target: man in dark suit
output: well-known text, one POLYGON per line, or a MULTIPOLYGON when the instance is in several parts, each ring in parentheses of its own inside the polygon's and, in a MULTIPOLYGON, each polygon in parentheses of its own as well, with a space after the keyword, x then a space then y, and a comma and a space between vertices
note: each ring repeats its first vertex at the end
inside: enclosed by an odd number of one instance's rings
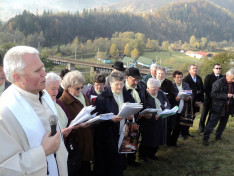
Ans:
POLYGON ((6 80, 5 75, 3 68, 3 59, 0 54, 0 97, 2 93, 9 87, 11 83, 6 80))
MULTIPOLYGON (((184 105, 185 104, 180 112, 178 112, 175 119, 176 119, 176 124, 175 129, 174 129, 172 134, 170 143, 167 145, 176 147, 177 145, 177 141, 180 133, 181 131, 181 135, 186 137, 188 126, 189 125, 185 124, 180 125, 180 118, 182 113, 183 115, 185 110, 186 111, 186 104, 189 104, 190 100, 191 101, 190 97, 185 97, 184 99, 179 95, 178 95, 180 91, 185 90, 191 90, 191 89, 187 83, 183 82, 182 83, 183 73, 177 70, 173 72, 173 77, 174 81, 173 85, 174 87, 174 93, 176 97, 175 99, 176 101, 176 105, 179 106, 180 101, 184 101, 184 105)), ((191 106, 187 106, 188 107, 187 112, 191 112, 191 106)))
POLYGON ((219 121, 219 124, 215 134, 215 140, 220 140, 223 132, 226 127, 226 125, 228 121, 229 115, 230 115, 234 116, 234 68, 231 68, 226 74, 223 78, 219 79, 213 83, 212 88, 211 95, 212 99, 210 120, 209 120, 204 132, 203 137, 203 145, 207 146, 209 145, 209 141, 210 135, 215 127, 218 123, 219 121))
MULTIPOLYGON (((197 75, 197 66, 193 64, 191 64, 188 68, 189 74, 183 79, 183 83, 184 82, 188 83, 191 89, 192 89, 193 97, 193 108, 194 114, 200 110, 200 107, 204 100, 204 91, 202 79, 201 77, 197 75)), ((189 129, 188 128, 187 135, 192 137, 194 136, 189 133, 189 129)), ((195 119, 195 116, 194 117, 195 119)))
POLYGON ((204 81, 204 87, 205 97, 202 110, 199 126, 199 133, 200 133, 204 132, 206 117, 208 114, 209 113, 209 114, 207 122, 206 124, 207 124, 210 118, 210 115, 209 110, 210 112, 211 102, 211 94, 212 84, 217 80, 220 78, 224 77, 223 76, 221 73, 221 65, 217 63, 218 64, 214 64, 213 71, 212 73, 207 75, 204 81))

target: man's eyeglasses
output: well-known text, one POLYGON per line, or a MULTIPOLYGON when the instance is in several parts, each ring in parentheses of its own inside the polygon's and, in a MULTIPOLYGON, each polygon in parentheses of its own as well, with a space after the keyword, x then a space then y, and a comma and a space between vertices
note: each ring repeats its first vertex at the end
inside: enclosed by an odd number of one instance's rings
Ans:
POLYGON ((221 70, 222 68, 214 68, 218 70, 219 69, 221 70))
POLYGON ((114 87, 124 87, 124 83, 116 83, 112 85, 116 86, 114 87))
POLYGON ((80 91, 78 90, 83 89, 83 85, 82 87, 73 88, 77 91, 80 91))

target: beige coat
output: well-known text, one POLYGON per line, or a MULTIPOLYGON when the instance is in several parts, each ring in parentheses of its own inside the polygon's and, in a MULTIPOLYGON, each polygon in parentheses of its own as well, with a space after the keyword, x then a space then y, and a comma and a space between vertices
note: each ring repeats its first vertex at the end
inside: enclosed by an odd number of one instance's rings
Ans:
MULTIPOLYGON (((34 148, 30 148, 29 145, 28 140, 23 129, 11 111, 5 106, 4 107, 4 102, 1 102, 0 109, 0 175, 3 176, 43 176, 47 175, 47 165, 46 156, 43 149, 41 145, 34 148)), ((67 153, 66 149, 62 140, 61 141, 60 147, 56 154, 56 159, 60 176, 67 176, 67 153)), ((49 123, 42 122, 47 133, 50 129, 49 123)), ((39 117, 41 121, 46 120, 39 117)), ((46 113, 48 113, 46 109, 46 113)))

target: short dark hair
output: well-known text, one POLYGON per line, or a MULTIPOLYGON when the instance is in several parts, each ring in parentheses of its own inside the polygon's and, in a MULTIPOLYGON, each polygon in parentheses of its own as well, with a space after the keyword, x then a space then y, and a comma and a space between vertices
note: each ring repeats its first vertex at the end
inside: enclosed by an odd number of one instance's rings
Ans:
POLYGON ((192 66, 197 66, 194 64, 190 64, 188 67, 188 72, 190 70, 192 66))
POLYGON ((60 76, 63 80, 63 78, 69 71, 70 73, 70 70, 68 69, 63 69, 62 71, 61 69, 60 76))
POLYGON ((173 78, 177 77, 175 76, 178 75, 182 75, 183 77, 183 73, 177 70, 173 72, 173 78))
POLYGON ((215 63, 213 66, 214 69, 216 65, 221 66, 219 63, 215 63))
POLYGON ((96 83, 94 82, 99 83, 105 83, 105 75, 101 73, 96 73, 93 78, 93 83, 96 83))

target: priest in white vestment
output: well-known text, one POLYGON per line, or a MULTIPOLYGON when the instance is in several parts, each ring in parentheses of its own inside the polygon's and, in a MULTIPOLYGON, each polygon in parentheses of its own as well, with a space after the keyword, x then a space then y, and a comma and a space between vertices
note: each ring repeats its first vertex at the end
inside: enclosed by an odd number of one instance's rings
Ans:
POLYGON ((12 84, 1 96, 0 101, 0 175, 9 176, 67 176, 67 152, 63 141, 59 123, 57 125, 57 133, 53 136, 51 136, 51 130, 49 122, 49 118, 52 114, 57 116, 57 112, 53 102, 49 94, 44 90, 45 86, 45 76, 44 65, 40 60, 38 51, 32 47, 22 46, 18 46, 10 49, 6 54, 4 58, 4 71, 7 78, 12 84))

